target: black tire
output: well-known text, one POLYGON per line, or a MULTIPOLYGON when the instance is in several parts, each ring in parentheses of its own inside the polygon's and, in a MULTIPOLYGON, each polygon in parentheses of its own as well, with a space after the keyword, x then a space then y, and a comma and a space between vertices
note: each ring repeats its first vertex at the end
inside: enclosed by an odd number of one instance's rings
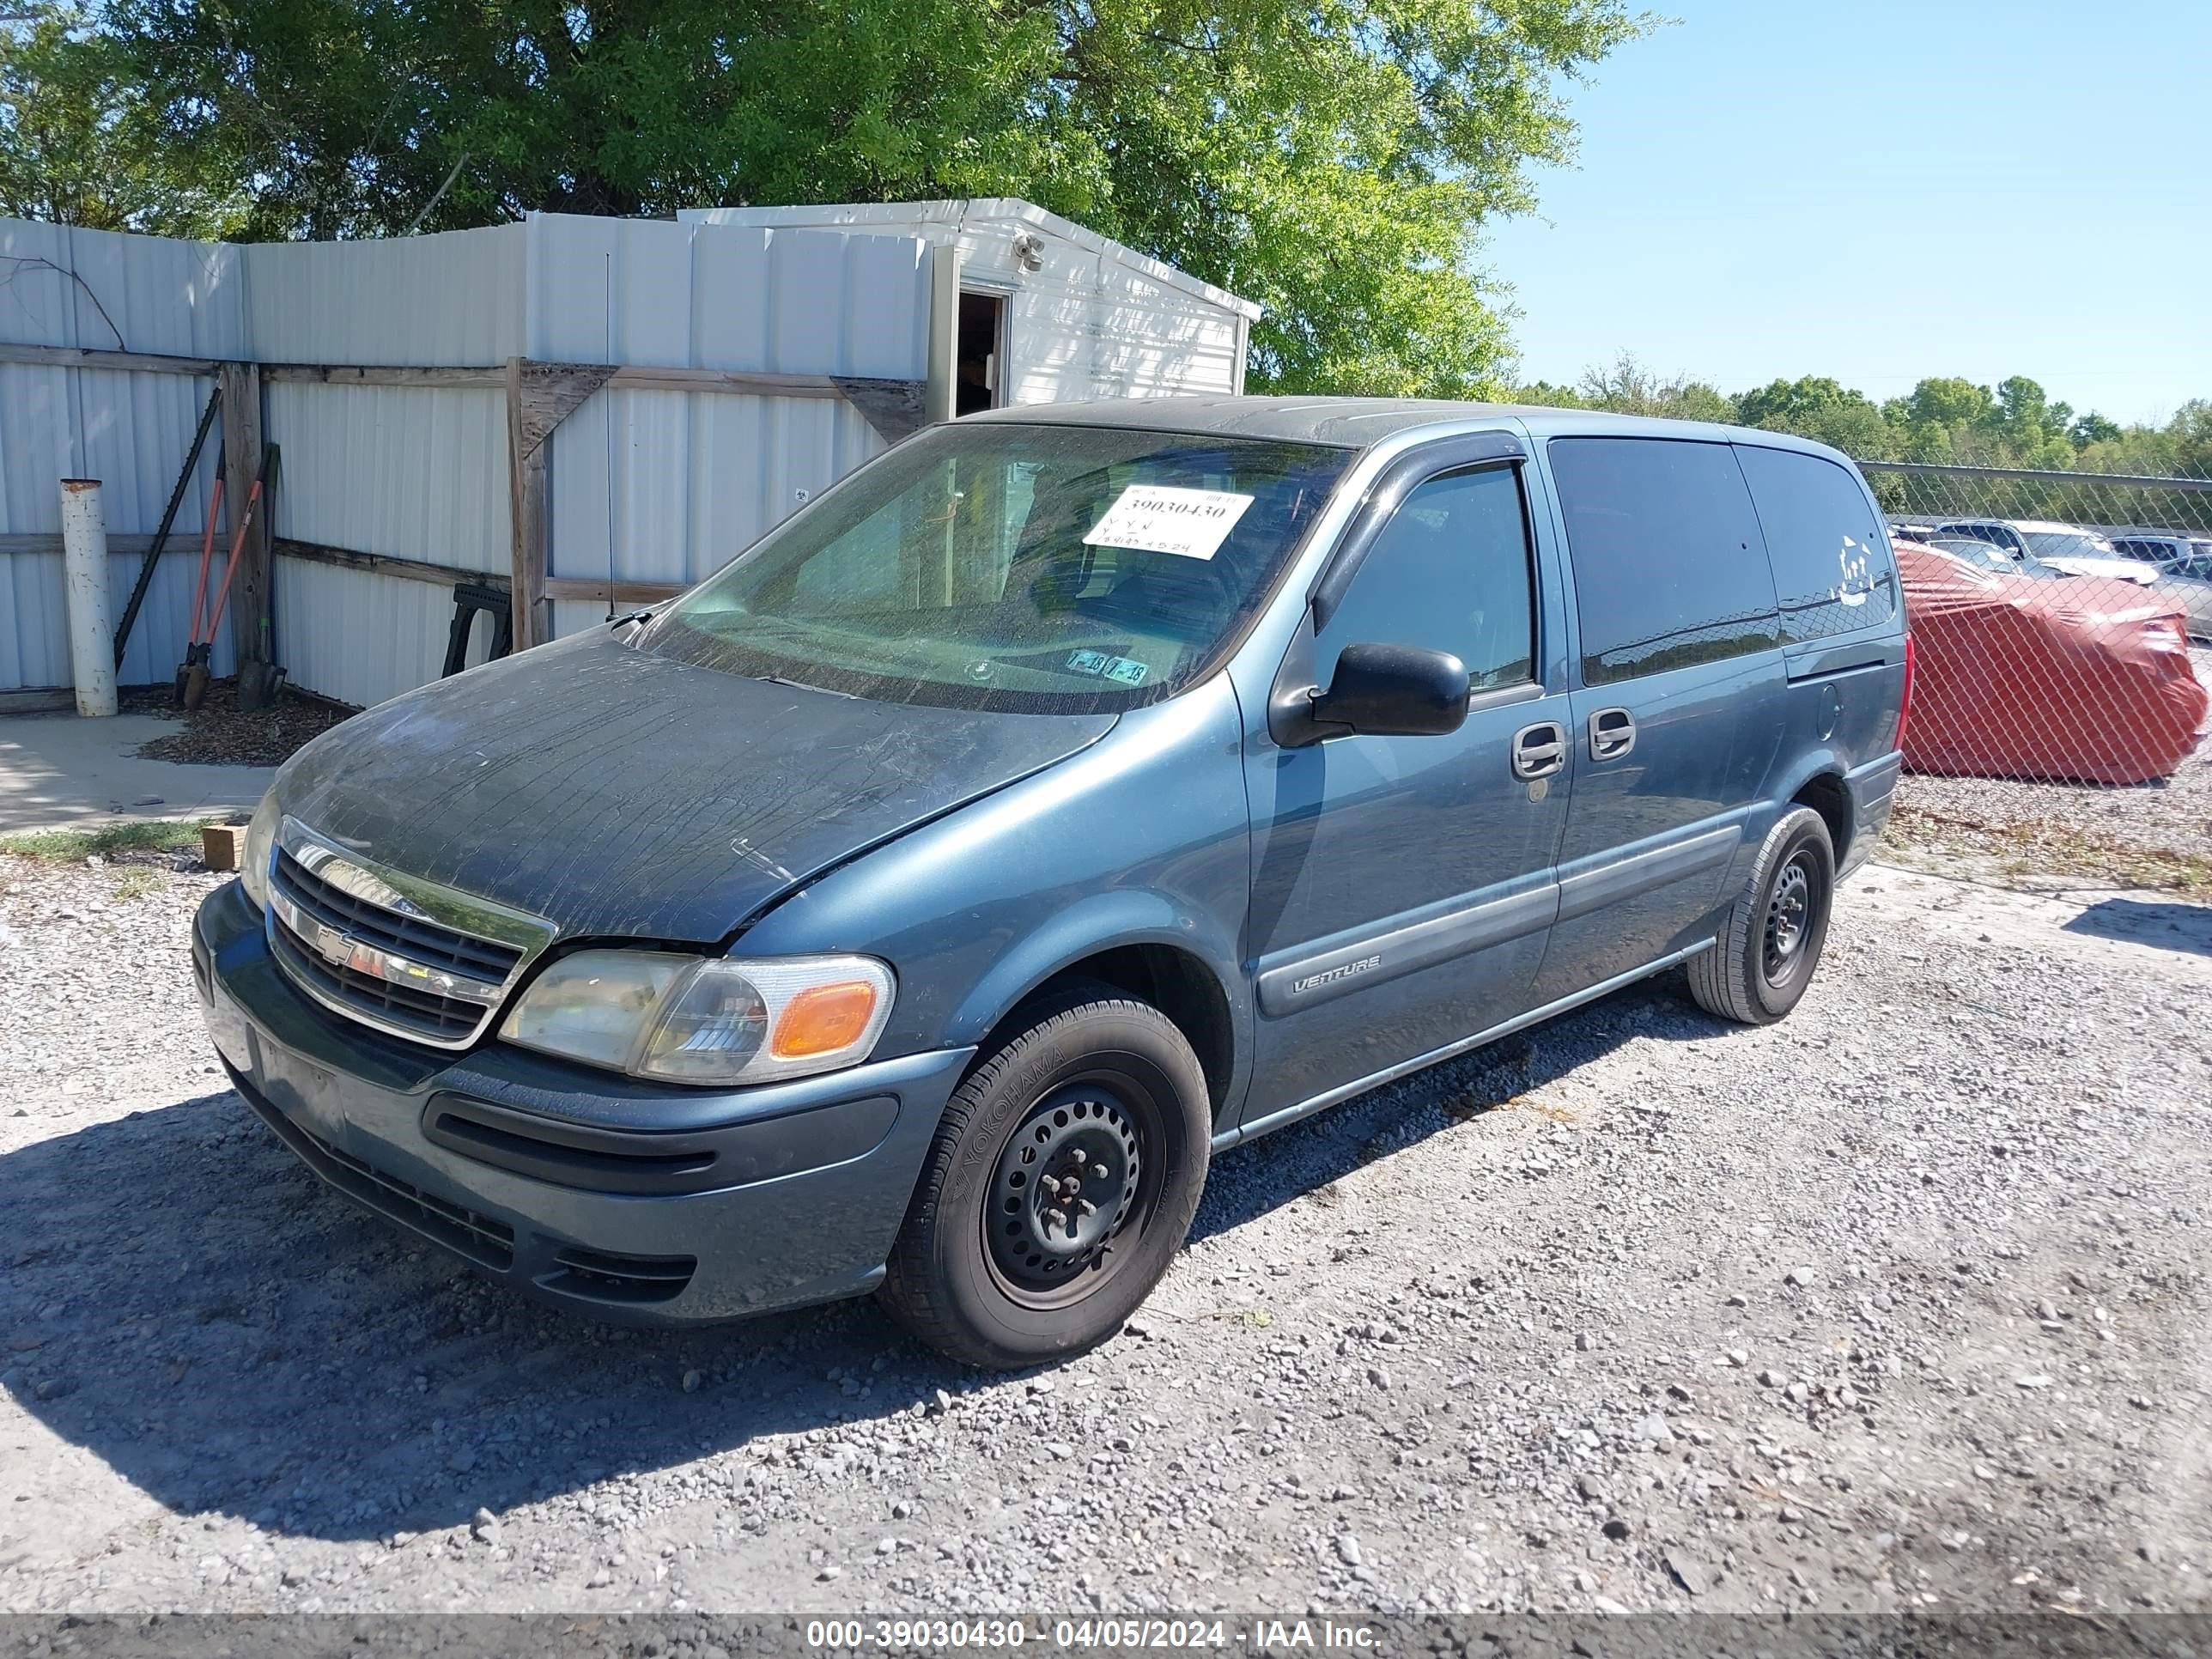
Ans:
POLYGON ((1802 997, 1817 967, 1827 930, 1835 884, 1835 858, 1827 825, 1817 811, 1802 805, 1786 811, 1765 838, 1745 891, 1730 908, 1714 947, 1692 958, 1687 965, 1688 988, 1700 1007, 1717 1017, 1751 1025, 1770 1024, 1788 1014, 1802 997))
POLYGON ((878 1295, 892 1316, 915 1335, 958 1361, 986 1369, 1020 1369, 1077 1354, 1115 1334, 1163 1276, 1185 1238, 1207 1174, 1212 1118, 1204 1074, 1187 1040, 1161 1012, 1102 985, 1089 985, 1022 1013, 1024 1029, 978 1065, 951 1096, 878 1295))

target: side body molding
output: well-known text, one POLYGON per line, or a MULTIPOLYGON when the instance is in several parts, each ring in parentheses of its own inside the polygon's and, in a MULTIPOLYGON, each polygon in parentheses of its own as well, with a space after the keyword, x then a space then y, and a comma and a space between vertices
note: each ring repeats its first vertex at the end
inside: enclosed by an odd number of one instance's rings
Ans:
POLYGON ((1261 1012, 1276 1017, 1540 931, 1551 926, 1559 908, 1559 887, 1547 871, 1537 878, 1450 900, 1425 917, 1401 921, 1386 930, 1329 940, 1319 951, 1302 945, 1296 952, 1262 960, 1257 977, 1257 1000, 1261 1012))

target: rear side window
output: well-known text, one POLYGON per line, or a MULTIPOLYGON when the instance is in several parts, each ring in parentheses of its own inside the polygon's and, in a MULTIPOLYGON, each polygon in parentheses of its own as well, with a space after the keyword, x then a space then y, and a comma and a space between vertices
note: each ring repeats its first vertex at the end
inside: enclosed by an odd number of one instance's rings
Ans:
POLYGON ((1357 642, 1388 643, 1450 652, 1466 663, 1474 691, 1519 684, 1534 678, 1534 608, 1528 543, 1519 482, 1512 468, 1494 467, 1431 477, 1409 493, 1370 547, 1341 604, 1316 641, 1316 662, 1325 685, 1345 645, 1357 642))
POLYGON ((1565 520, 1581 630, 1584 684, 1595 685, 1773 647, 1778 641, 1776 595, 1752 501, 1729 445, 1660 439, 1565 438, 1553 440, 1547 449, 1565 520))
POLYGON ((1895 577, 1886 535, 1858 481, 1843 467, 1814 455, 1752 446, 1739 446, 1735 451, 1751 492, 1765 542, 1778 595, 1782 635, 1785 644, 1819 640, 1888 623, 1896 613, 1895 577))

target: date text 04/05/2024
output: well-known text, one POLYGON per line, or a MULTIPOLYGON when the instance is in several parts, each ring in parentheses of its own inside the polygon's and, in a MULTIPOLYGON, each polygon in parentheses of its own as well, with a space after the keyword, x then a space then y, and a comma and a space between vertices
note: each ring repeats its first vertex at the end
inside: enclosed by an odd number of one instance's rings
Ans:
POLYGON ((1373 1624, 1334 1619, 1183 1619, 1088 1617, 1033 1621, 1018 1618, 870 1620, 839 1619, 809 1620, 804 1630, 808 1649, 832 1653, 1016 1649, 1028 1646, 1079 1651, 1241 1650, 1255 1653, 1326 1650, 1373 1653, 1381 1649, 1380 1633, 1373 1624))

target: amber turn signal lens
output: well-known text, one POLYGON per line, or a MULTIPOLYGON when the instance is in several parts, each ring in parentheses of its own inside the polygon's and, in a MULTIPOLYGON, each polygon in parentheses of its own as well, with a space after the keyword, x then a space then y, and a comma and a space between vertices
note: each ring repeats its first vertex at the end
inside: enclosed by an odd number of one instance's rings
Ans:
POLYGON ((770 1043, 770 1054, 780 1059, 794 1059, 836 1052, 853 1044, 866 1031, 876 1008, 878 990, 872 983, 854 981, 811 988, 796 994, 783 1009, 770 1043))

